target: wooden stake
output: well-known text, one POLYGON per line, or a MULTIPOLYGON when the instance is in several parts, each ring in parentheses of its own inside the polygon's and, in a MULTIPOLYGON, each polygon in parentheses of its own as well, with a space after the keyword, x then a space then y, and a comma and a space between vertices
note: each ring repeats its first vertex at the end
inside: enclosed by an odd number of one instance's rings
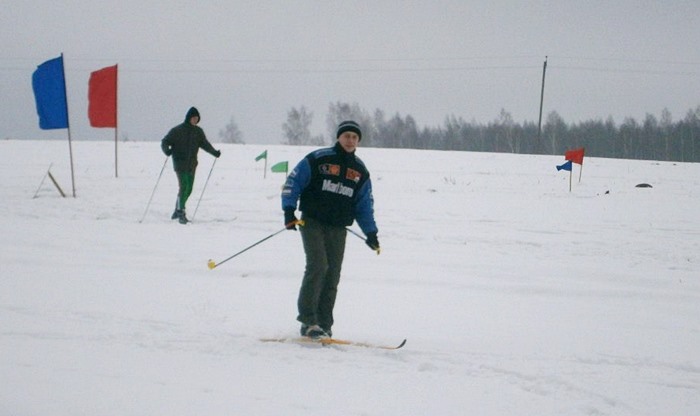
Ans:
POLYGON ((61 196, 65 198, 66 196, 66 195, 57 182, 49 170, 47 173, 49 177, 61 195, 61 196))
POLYGON ((52 162, 47 170, 47 172, 42 179, 33 197, 34 200, 37 197, 40 190, 45 180, 49 173, 52 164, 52 162))

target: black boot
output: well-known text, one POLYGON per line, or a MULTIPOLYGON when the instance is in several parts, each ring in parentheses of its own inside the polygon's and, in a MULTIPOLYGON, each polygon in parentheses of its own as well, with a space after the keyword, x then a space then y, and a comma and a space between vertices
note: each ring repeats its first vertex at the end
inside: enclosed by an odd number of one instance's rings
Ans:
POLYGON ((180 214, 178 219, 180 224, 187 224, 189 221, 186 216, 186 214, 184 210, 182 210, 181 209, 180 214))
POLYGON ((301 335, 307 337, 314 339, 329 338, 329 336, 320 326, 316 325, 310 325, 302 324, 300 331, 301 335))

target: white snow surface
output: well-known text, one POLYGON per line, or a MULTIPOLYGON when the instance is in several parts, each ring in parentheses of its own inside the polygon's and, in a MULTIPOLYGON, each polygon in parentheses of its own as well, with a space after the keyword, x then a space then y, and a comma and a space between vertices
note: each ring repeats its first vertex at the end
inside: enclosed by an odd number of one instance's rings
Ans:
POLYGON ((119 176, 114 175, 114 142, 72 142, 77 199, 72 197, 69 147, 66 141, 0 141, 2 192, 0 208, 0 415, 133 415, 700 415, 700 164, 585 158, 579 184, 579 166, 574 164, 572 192, 568 172, 555 170, 564 157, 362 148, 357 151, 372 173, 381 253, 378 257, 358 238, 349 233, 333 328, 337 338, 387 345, 409 340, 403 349, 390 351, 360 347, 262 343, 260 337, 297 337, 296 299, 305 263, 299 233, 287 230, 210 271, 207 260, 222 260, 284 227, 279 195, 285 175, 263 171, 266 161, 253 159, 267 148, 268 166, 287 159, 292 167, 313 148, 260 145, 219 145, 223 154, 211 170, 213 158, 201 151, 195 187, 187 209, 192 218, 208 174, 212 172, 193 222, 184 226, 170 220, 177 187, 172 167, 155 142, 119 142, 119 176), (69 197, 63 199, 45 174, 51 163, 51 172, 69 197), (140 223, 154 188, 150 209, 140 223))

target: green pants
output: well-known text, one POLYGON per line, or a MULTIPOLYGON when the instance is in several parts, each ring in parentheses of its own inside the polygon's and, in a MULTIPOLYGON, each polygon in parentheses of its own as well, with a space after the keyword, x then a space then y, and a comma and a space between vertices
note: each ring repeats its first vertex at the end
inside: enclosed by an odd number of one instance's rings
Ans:
POLYGON ((317 324, 326 330, 330 330, 334 322, 333 313, 344 254, 347 230, 343 227, 325 225, 311 218, 304 218, 305 224, 300 229, 306 260, 306 267, 298 299, 298 315, 297 320, 307 325, 317 324))
POLYGON ((185 211, 185 206, 188 199, 192 192, 195 176, 195 172, 176 172, 178 180, 179 188, 178 194, 176 202, 176 209, 185 211))

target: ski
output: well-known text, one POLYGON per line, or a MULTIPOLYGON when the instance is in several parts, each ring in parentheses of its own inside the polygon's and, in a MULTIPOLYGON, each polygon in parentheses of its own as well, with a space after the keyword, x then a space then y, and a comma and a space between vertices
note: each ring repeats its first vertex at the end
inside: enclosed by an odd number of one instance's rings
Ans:
POLYGON ((360 347, 381 349, 392 350, 396 350, 401 348, 405 345, 407 340, 403 339, 398 345, 392 346, 373 344, 369 343, 338 339, 330 338, 321 338, 319 340, 321 344, 326 345, 343 345, 356 346, 360 347))
POLYGON ((407 340, 405 339, 397 345, 393 346, 376 344, 333 338, 315 338, 317 339, 306 337, 296 337, 292 338, 261 338, 260 341, 265 342, 290 343, 307 344, 319 344, 323 346, 340 345, 361 347, 368 348, 390 350, 396 350, 401 348, 406 344, 407 340))

